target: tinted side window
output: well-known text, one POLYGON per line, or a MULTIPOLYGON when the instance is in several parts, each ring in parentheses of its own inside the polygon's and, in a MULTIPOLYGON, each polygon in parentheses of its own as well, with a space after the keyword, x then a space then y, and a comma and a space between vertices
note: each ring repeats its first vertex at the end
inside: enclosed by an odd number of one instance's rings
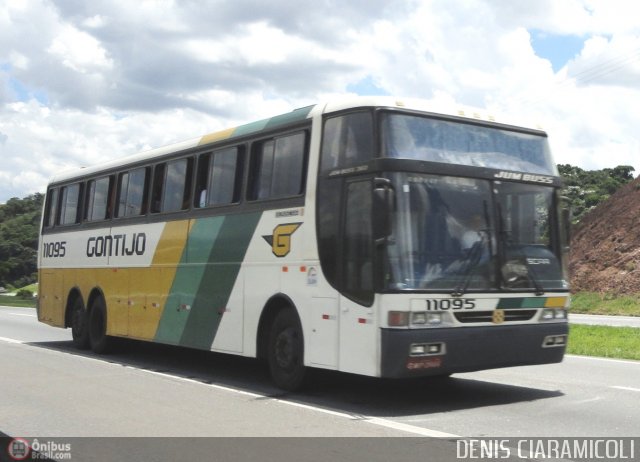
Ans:
POLYGON ((254 153, 254 162, 252 167, 253 181, 251 199, 281 198, 299 195, 303 192, 306 162, 306 135, 303 131, 294 134, 281 137, 259 143, 254 153))
POLYGON ((239 188, 241 167, 238 148, 233 147, 214 152, 210 164, 208 204, 215 205, 230 204, 239 200, 239 188))
POLYGON ((80 193, 80 184, 76 184, 68 186, 62 188, 62 192, 60 220, 60 225, 66 225, 78 223, 79 214, 78 216, 80 193))
POLYGON ((167 163, 162 206, 162 211, 167 212, 183 210, 189 207, 189 199, 191 180, 190 182, 192 159, 181 159, 167 163))
POLYGON ((138 216, 146 213, 145 201, 146 197, 147 173, 147 168, 139 168, 129 172, 121 173, 119 182, 118 205, 117 217, 123 217, 138 216))
POLYGON ((271 197, 271 190, 273 175, 274 154, 275 142, 271 140, 262 143, 258 151, 255 155, 254 171, 255 175, 253 190, 252 199, 265 199, 271 197))
POLYGON ((373 158, 374 154, 374 143, 372 113, 366 112, 358 112, 328 119, 325 123, 323 133, 321 170, 325 171, 357 165, 373 158))
POLYGON ((86 217, 87 221, 97 221, 109 218, 108 207, 111 185, 111 176, 89 181, 87 188, 87 196, 86 217))
POLYGON ((47 204, 45 210, 44 228, 52 227, 56 224, 56 220, 58 207, 58 199, 59 193, 58 189, 53 189, 48 192, 47 198, 47 204))
POLYGON ((184 158, 156 165, 154 171, 153 189, 152 193, 151 208, 151 213, 162 212, 170 212, 184 210, 189 208, 189 199, 191 192, 193 162, 193 158, 184 158))

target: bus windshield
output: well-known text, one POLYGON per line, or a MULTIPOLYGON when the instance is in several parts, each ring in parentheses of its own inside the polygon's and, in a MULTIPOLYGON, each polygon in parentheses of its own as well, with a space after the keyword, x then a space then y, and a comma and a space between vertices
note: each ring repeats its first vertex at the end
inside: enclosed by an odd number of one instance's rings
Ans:
POLYGON ((474 179, 411 173, 393 173, 388 175, 394 186, 396 199, 392 218, 393 232, 385 247, 387 267, 385 274, 386 290, 438 290, 461 294, 468 290, 482 291, 495 290, 539 291, 553 289, 566 289, 567 285, 560 261, 561 252, 556 238, 558 222, 553 215, 554 190, 550 187, 474 179))
POLYGON ((382 148, 384 157, 409 159, 519 171, 538 174, 557 175, 556 167, 552 160, 546 137, 539 135, 465 123, 454 122, 419 116, 394 113, 384 113, 382 119, 382 148))

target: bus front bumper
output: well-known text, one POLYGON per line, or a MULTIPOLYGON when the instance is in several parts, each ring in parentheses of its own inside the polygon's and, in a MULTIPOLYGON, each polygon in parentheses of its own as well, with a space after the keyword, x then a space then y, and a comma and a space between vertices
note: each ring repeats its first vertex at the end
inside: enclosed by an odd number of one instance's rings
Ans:
POLYGON ((565 353, 568 330, 568 323, 547 323, 520 325, 422 329, 381 329, 381 376, 392 378, 445 375, 456 373, 513 366, 544 364, 561 362, 565 353))

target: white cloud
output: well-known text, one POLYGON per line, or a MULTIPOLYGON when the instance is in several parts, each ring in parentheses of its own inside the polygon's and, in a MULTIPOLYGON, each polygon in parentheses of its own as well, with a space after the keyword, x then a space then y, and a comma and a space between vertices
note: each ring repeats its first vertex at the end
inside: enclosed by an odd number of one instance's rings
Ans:
POLYGON ((425 98, 453 104, 484 106, 494 113, 529 118, 547 127, 557 161, 594 169, 630 163, 640 172, 640 145, 636 127, 640 118, 640 23, 640 5, 634 0, 433 0, 360 0, 338 4, 329 1, 243 0, 236 2, 113 1, 55 2, 48 0, 7 1, 0 5, 0 107, 0 201, 42 190, 47 177, 57 169, 102 161, 283 112, 333 96, 339 96, 365 82, 390 94, 425 98), (555 74, 550 62, 536 55, 531 43, 531 30, 550 36, 572 34, 585 40, 583 50, 555 74))
POLYGON ((104 70, 112 66, 112 61, 108 58, 105 50, 94 37, 71 26, 65 25, 53 40, 47 51, 66 66, 77 72, 84 73, 91 71, 97 71, 104 70))

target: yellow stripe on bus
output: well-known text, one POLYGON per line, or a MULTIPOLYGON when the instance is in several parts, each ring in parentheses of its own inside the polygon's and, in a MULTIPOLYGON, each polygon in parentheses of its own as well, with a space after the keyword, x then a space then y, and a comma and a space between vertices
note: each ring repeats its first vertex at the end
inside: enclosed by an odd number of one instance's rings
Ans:
POLYGON ((546 301, 544 306, 546 307, 544 308, 561 308, 565 307, 567 301, 567 297, 549 297, 546 301))

